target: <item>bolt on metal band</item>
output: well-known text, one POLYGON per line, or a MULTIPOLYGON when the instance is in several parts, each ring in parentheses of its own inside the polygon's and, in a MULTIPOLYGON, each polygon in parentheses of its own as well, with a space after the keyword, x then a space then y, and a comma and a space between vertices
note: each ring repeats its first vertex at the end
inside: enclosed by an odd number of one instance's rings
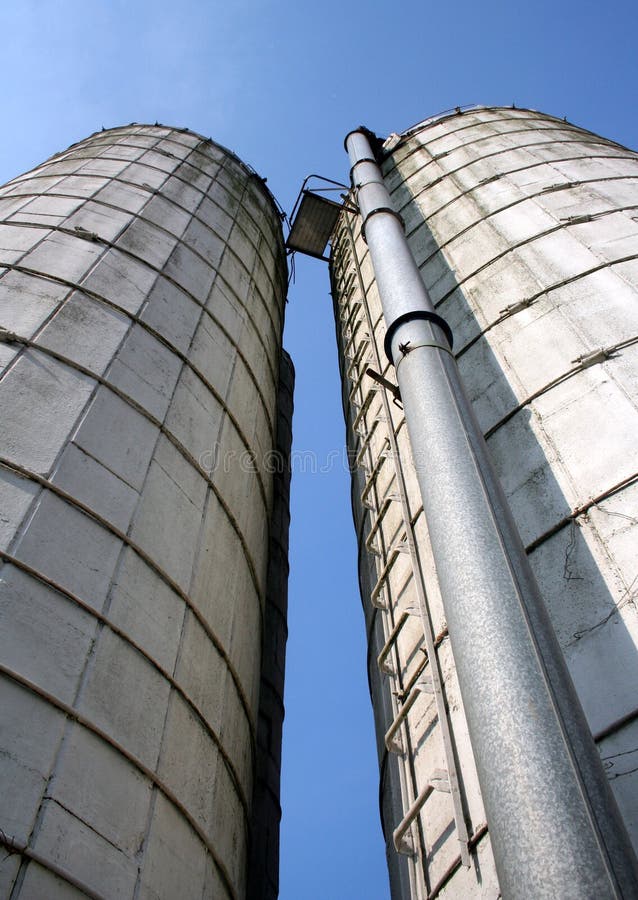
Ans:
MULTIPOLYGON (((414 350, 425 348, 431 348, 436 349, 448 354, 453 358, 456 359, 455 355, 449 346, 434 342, 424 342, 422 343, 414 344, 408 343, 403 353, 403 355, 396 364, 395 369, 397 370, 407 355, 414 350)), ((404 345, 399 345, 400 351, 404 345)))
POLYGON ((415 320, 423 320, 430 321, 439 326, 445 334, 451 350, 453 347, 453 333, 448 323, 442 317, 435 313, 422 310, 416 310, 404 314, 400 316, 391 323, 387 330, 384 342, 384 349, 387 357, 390 362, 395 365, 392 355, 391 347, 391 343, 395 333, 399 327, 407 322, 415 320))

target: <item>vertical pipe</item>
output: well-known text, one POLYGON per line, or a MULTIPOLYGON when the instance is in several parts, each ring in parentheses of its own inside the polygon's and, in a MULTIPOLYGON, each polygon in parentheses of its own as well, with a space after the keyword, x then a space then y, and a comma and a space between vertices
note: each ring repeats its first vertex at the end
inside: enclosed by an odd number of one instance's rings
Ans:
POLYGON ((352 177, 387 326, 386 351, 396 367, 417 476, 431 540, 503 896, 510 898, 628 898, 638 896, 638 867, 505 498, 490 461, 488 451, 463 388, 451 347, 449 327, 435 312, 386 187, 365 129, 349 133, 345 143, 352 165, 352 177))

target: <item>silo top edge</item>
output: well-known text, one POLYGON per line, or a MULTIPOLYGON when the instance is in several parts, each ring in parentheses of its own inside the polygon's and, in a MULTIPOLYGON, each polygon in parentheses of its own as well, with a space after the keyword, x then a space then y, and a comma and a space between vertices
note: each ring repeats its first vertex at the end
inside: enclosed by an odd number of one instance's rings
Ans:
POLYGON ((274 195, 267 186, 266 181, 252 166, 244 161, 233 151, 224 145, 187 127, 172 126, 160 123, 144 123, 132 122, 125 125, 116 126, 109 128, 104 128, 94 132, 81 140, 73 143, 66 148, 54 154, 45 161, 49 162, 98 136, 113 133, 134 127, 141 129, 163 129, 174 133, 191 134, 202 142, 210 144, 234 160, 249 175, 254 177, 256 183, 261 189, 272 205, 278 220, 283 222, 284 212, 274 195))
POLYGON ((571 125, 575 124, 560 118, 536 109, 513 105, 508 106, 479 104, 469 105, 459 106, 436 113, 420 121, 397 134, 401 139, 406 138, 419 131, 452 118, 473 112, 484 111, 505 112, 513 110, 520 112, 532 113, 543 117, 565 122, 571 125))
MULTIPOLYGON (((532 114, 546 120, 549 119, 564 124, 588 134, 595 134, 591 130, 568 120, 566 116, 562 117, 547 113, 537 109, 512 104, 508 106, 496 105, 474 104, 475 105, 458 106, 432 115, 400 132, 396 132, 395 141, 390 151, 394 151, 397 147, 412 136, 433 126, 468 113, 479 112, 508 112, 513 111, 532 114)), ((625 149, 630 149, 616 141, 605 139, 609 142, 625 149)))

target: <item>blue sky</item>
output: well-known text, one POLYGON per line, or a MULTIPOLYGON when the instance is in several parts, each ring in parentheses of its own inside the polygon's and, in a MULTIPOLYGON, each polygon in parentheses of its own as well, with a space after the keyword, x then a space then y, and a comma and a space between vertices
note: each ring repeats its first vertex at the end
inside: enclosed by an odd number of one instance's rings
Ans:
MULTIPOLYGON (((343 181, 349 169, 342 142, 346 132, 363 123, 381 134, 399 131, 442 109, 475 103, 527 106, 558 115, 633 147, 638 147, 636 0, 538 2, 518 5, 497 0, 443 2, 284 2, 280 0, 182 0, 177 4, 159 0, 5 0, 2 10, 4 83, 0 173, 2 183, 97 129, 135 121, 187 126, 232 148, 264 176, 283 207, 290 211, 303 178, 312 171, 343 181)), ((297 472, 293 484, 289 643, 284 747, 281 900, 387 900, 388 886, 378 817, 376 757, 366 680, 363 623, 356 577, 356 553, 350 516, 348 478, 343 466, 333 462, 329 472, 297 472)), ((297 367, 295 450, 313 450, 320 466, 345 443, 326 264, 300 258, 288 308, 286 343, 297 367)))

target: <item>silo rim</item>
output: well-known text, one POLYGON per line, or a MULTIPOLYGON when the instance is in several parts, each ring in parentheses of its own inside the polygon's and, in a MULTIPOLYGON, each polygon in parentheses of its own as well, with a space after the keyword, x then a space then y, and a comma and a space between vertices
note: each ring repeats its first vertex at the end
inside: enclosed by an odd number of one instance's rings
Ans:
POLYGON ((253 178, 269 199, 280 222, 284 220, 285 213, 266 183, 266 179, 260 175, 251 165, 243 161, 235 152, 224 145, 200 133, 186 127, 179 127, 157 122, 153 123, 143 122, 132 122, 127 124, 104 128, 94 132, 81 140, 73 143, 63 150, 59 151, 46 159, 43 163, 48 163, 60 156, 102 134, 106 134, 135 126, 141 128, 159 128, 168 129, 172 132, 185 133, 190 134, 204 142, 212 145, 230 157, 253 178))

